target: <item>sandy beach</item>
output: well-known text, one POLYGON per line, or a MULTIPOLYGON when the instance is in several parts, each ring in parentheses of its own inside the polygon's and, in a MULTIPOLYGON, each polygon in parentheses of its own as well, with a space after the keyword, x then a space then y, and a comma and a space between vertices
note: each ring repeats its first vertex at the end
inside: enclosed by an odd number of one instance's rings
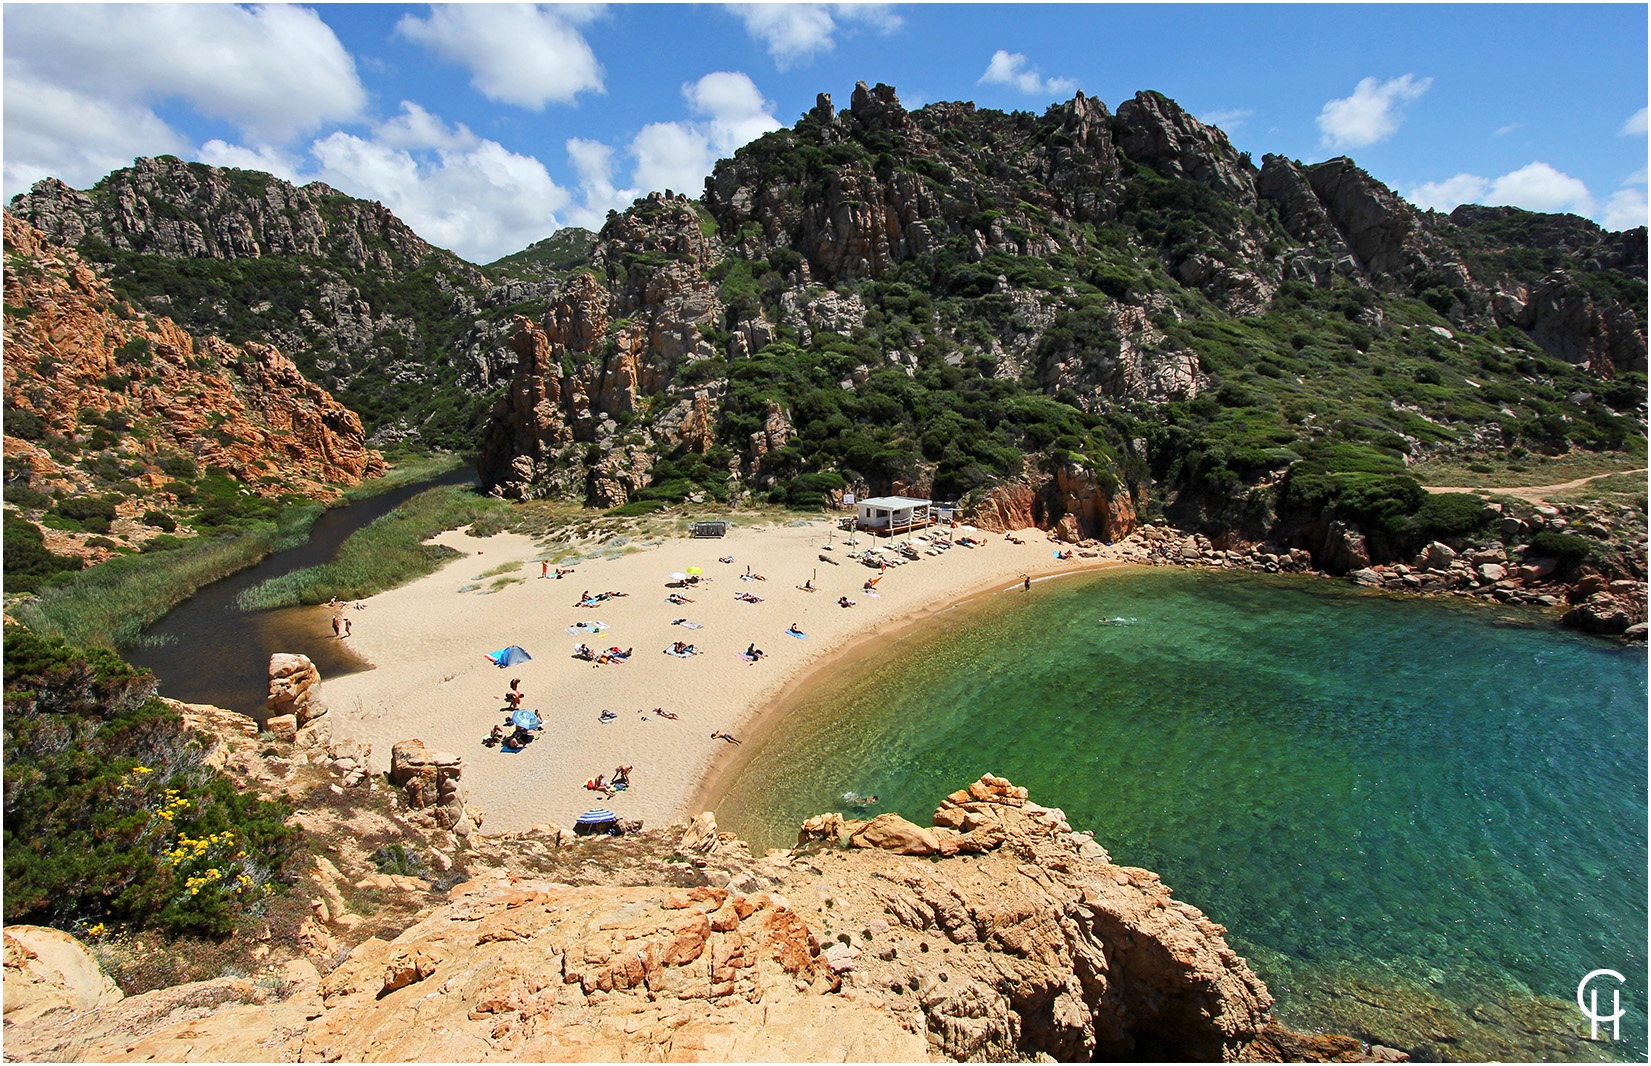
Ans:
POLYGON ((376 668, 323 682, 336 734, 371 741, 375 771, 387 769, 391 745, 408 737, 463 756, 470 803, 485 809, 484 834, 526 829, 546 821, 568 826, 587 808, 604 807, 654 826, 713 802, 716 774, 740 749, 711 735, 725 731, 744 741, 756 736, 761 718, 798 685, 849 664, 872 636, 902 628, 965 598, 1020 587, 1022 573, 1038 579, 1118 563, 1108 558, 1056 560, 1053 546, 1038 529, 1020 531, 1021 545, 984 532, 985 547, 959 547, 887 570, 872 597, 861 588, 877 572, 846 556, 845 535, 824 519, 804 526, 736 526, 722 539, 677 538, 615 558, 581 562, 564 578, 540 578, 539 545, 514 533, 474 539, 461 529, 435 539, 466 554, 426 578, 372 598, 352 612, 351 648, 376 668), (520 677, 525 707, 538 711, 546 725, 539 738, 515 754, 482 744, 494 725, 506 719, 504 694, 511 679, 520 677), (606 799, 583 784, 625 763, 633 766, 630 788, 606 799), (598 666, 571 656, 578 643, 635 650, 629 661, 598 666), (529 651, 533 660, 502 670, 484 656, 514 643, 529 651), (698 566, 706 580, 689 589, 666 588, 669 574, 698 566), (502 576, 523 579, 486 593, 495 578, 477 575, 519 560, 523 567, 502 576), (695 644, 703 653, 685 659, 664 654, 675 640, 695 644), (589 609, 574 606, 585 593, 626 592, 589 609), (570 635, 568 626, 601 621, 610 627, 598 635, 570 635), (767 654, 754 664, 741 656, 752 642, 767 654), (695 601, 676 606, 665 599, 675 591, 695 601), (741 592, 763 598, 761 604, 740 601, 741 592), (701 624, 696 630, 672 623, 678 618, 701 624), (793 622, 807 639, 786 634, 793 622), (747 569, 767 580, 741 580, 747 569), (811 578, 816 592, 797 588, 811 578))

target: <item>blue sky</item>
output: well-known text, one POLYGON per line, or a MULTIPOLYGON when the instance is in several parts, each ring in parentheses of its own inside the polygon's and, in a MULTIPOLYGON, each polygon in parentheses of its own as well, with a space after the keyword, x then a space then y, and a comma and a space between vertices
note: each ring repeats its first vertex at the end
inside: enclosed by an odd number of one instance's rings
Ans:
POLYGON ((323 180, 351 194, 383 201, 429 240, 484 263, 570 224, 598 227, 606 212, 655 187, 697 193, 713 160, 767 130, 793 123, 823 90, 845 107, 856 79, 894 84, 908 107, 951 98, 1037 113, 1080 89, 1113 107, 1139 89, 1157 89, 1226 130, 1240 149, 1313 161, 1344 154, 1421 206, 1447 209, 1464 200, 1584 214, 1614 229, 1646 224, 1647 8, 1643 5, 567 5, 92 6, 12 3, 5 6, 4 194, 9 198, 48 174, 82 188, 137 156, 162 154, 269 170, 296 181, 323 180))

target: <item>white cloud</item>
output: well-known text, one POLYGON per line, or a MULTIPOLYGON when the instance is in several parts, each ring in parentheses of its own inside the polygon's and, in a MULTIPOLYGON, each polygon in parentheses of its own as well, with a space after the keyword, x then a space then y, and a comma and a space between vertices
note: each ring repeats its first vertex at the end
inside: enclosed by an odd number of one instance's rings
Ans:
POLYGON ((1432 78, 1415 79, 1410 73, 1381 83, 1374 76, 1361 79, 1350 97, 1330 100, 1323 107, 1317 123, 1323 135, 1323 143, 1328 147, 1367 146, 1385 140, 1396 132, 1402 120, 1402 105, 1420 98, 1431 85, 1432 78))
POLYGON ((1500 127, 1493 131, 1492 136, 1496 137, 1500 137, 1522 128, 1523 123, 1519 122, 1513 122, 1500 127))
POLYGON ((904 21, 885 4, 771 4, 727 5, 729 11, 743 22, 748 34, 762 44, 781 71, 810 61, 818 55, 835 49, 835 34, 850 24, 860 23, 885 36, 900 29, 904 21))
POLYGON ((554 10, 532 5, 436 5, 427 20, 408 14, 397 23, 396 32, 470 71, 472 86, 490 100, 541 111, 548 102, 572 103, 581 91, 604 92, 602 67, 575 25, 593 18, 596 9, 586 6, 554 10))
POLYGON ((614 173, 620 152, 601 142, 576 138, 566 142, 570 160, 580 180, 582 202, 567 209, 569 223, 599 229, 609 209, 622 209, 638 196, 667 189, 696 196, 718 158, 725 157, 752 140, 781 126, 772 113, 772 107, 749 77, 741 72, 713 72, 682 86, 681 92, 693 119, 686 121, 660 121, 644 126, 622 153, 634 162, 628 188, 617 187, 614 173))
POLYGON ((89 97, 64 88, 36 83, 19 84, 9 70, 5 79, 4 164, 3 188, 5 199, 28 190, 35 181, 54 176, 77 188, 86 188, 114 169, 129 165, 139 156, 187 152, 187 141, 145 106, 89 97))
POLYGON ((413 149, 436 149, 446 151, 462 151, 476 147, 481 140, 460 122, 448 128, 438 116, 432 114, 414 102, 402 101, 400 114, 375 128, 374 140, 391 147, 413 149))
POLYGON ((1625 188, 1614 192, 1607 202, 1600 223, 1608 230, 1619 231, 1647 225, 1648 217, 1647 195, 1645 189, 1625 188))
POLYGON ((1464 172, 1442 181, 1425 183, 1411 190, 1405 197, 1414 205, 1425 210, 1435 210, 1448 212, 1460 204, 1481 202, 1490 184, 1484 178, 1464 172))
POLYGON ((1627 119, 1620 128, 1619 135, 1626 136, 1638 135, 1643 136, 1647 134, 1648 128, 1647 107, 1642 107, 1627 119))
POLYGON ((565 143, 569 158, 580 182, 581 202, 568 208, 565 215, 566 223, 598 231, 604 223, 608 210, 624 210, 636 197, 635 189, 617 189, 613 177, 615 152, 612 147, 597 141, 572 137, 565 143))
MULTIPOLYGON (((134 5, 23 5, 8 5, 4 11, 7 123, 10 128, 14 104, 38 111, 30 99, 56 90, 80 95, 107 112, 131 115, 139 127, 157 135, 163 122, 146 109, 165 101, 182 99, 203 116, 228 122, 255 140, 278 144, 330 121, 356 118, 367 99, 353 61, 329 27, 311 9, 285 5, 242 7, 224 4, 134 5)), ((101 155, 97 146, 75 141, 68 150, 101 155)))
POLYGON ((1246 119, 1254 113, 1253 109, 1235 109, 1230 108, 1214 110, 1198 117, 1200 121, 1207 125, 1220 127, 1226 130, 1236 129, 1244 125, 1246 119))
POLYGON ((1490 204, 1516 206, 1533 211, 1548 212, 1571 211, 1584 214, 1594 209, 1595 202, 1583 181, 1565 174, 1546 163, 1538 161, 1497 178, 1491 184, 1485 201, 1490 204))
POLYGON ((1026 55, 999 49, 994 54, 984 74, 978 79, 977 84, 998 84, 1011 86, 1026 94, 1046 94, 1063 95, 1076 89, 1078 84, 1075 79, 1063 78, 1043 79, 1035 68, 1027 67, 1026 55))
POLYGON ((1491 180, 1464 172, 1443 181, 1426 183, 1411 190, 1406 196, 1410 202, 1425 209, 1448 211, 1463 203, 1513 206, 1537 212, 1570 212, 1585 214, 1594 210, 1596 203, 1583 181, 1563 173, 1545 162, 1537 161, 1491 180))
POLYGON ((643 127, 631 144, 630 153, 637 162, 631 184, 641 192, 668 189, 696 196, 716 159, 730 154, 740 146, 780 126, 755 84, 743 72, 714 72, 682 87, 682 93, 692 113, 701 119, 696 122, 659 122, 643 127))
POLYGON ((398 115, 374 127, 367 138, 338 130, 310 144, 307 164, 269 147, 236 145, 215 139, 202 146, 198 157, 211 164, 267 170, 299 184, 320 180, 351 196, 380 201, 425 239, 475 262, 489 262, 562 228, 556 213, 571 203, 571 194, 556 184, 538 159, 509 151, 495 141, 481 138, 461 124, 450 125, 413 102, 403 101, 398 115))
POLYGON ((748 76, 741 72, 713 72, 681 89, 693 113, 708 119, 707 138, 713 151, 723 156, 770 131, 780 128, 780 124, 771 112, 771 106, 748 76))
POLYGON ((265 145, 249 146, 231 144, 220 139, 212 139, 203 144, 195 156, 199 161, 218 167, 263 171, 291 182, 301 181, 302 164, 283 151, 265 145))
POLYGON ((637 162, 632 181, 641 190, 658 191, 669 190, 696 195, 714 160, 706 135, 691 124, 676 122, 661 122, 646 125, 633 140, 629 150, 637 162))

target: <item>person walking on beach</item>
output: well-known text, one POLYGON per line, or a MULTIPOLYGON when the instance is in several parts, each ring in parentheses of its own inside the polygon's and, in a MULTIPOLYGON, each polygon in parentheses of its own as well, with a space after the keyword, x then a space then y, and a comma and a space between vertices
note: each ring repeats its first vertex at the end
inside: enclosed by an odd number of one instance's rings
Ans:
POLYGON ((548 560, 542 560, 541 565, 541 579, 547 579, 549 570, 548 560))
POLYGON ((343 637, 347 638, 352 635, 352 623, 350 619, 346 617, 343 621, 344 630, 343 637))
POLYGON ((334 615, 332 619, 332 626, 336 639, 342 639, 342 618, 338 615, 334 615))
POLYGON ((1029 593, 1031 586, 1029 575, 1023 575, 1023 585, 1024 591, 1029 593))

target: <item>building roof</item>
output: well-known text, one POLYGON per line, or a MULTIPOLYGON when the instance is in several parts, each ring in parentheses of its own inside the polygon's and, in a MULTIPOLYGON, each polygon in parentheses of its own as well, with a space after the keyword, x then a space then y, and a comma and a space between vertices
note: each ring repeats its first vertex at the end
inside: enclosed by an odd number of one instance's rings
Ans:
POLYGON ((919 499, 900 496, 888 496, 858 500, 859 505, 879 507, 893 509, 902 509, 917 506, 926 506, 932 502, 927 499, 919 499))

